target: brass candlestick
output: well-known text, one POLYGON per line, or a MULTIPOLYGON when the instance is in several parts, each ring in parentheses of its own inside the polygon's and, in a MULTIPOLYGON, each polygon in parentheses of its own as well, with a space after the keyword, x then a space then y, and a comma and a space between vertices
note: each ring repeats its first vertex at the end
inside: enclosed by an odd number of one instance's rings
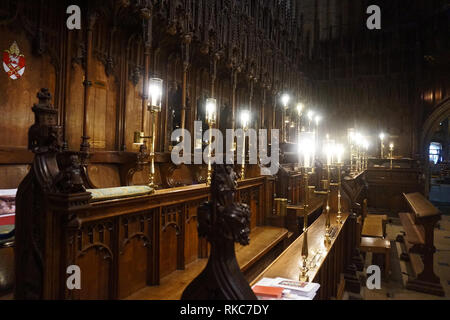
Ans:
POLYGON ((338 205, 337 219, 337 223, 340 224, 342 223, 341 206, 341 184, 342 186, 341 178, 342 164, 340 161, 338 164, 337 162, 338 174, 338 200, 337 207, 338 205))
POLYGON ((156 124, 155 126, 156 118, 156 112, 154 109, 150 108, 149 107, 152 120, 152 129, 151 146, 150 155, 151 165, 149 179, 149 187, 153 189, 155 188, 155 181, 154 183, 155 177, 155 150, 156 124))
POLYGON ((243 130, 243 141, 242 156, 241 175, 241 180, 245 180, 245 169, 246 141, 246 135, 249 127, 250 119, 250 113, 248 110, 244 110, 241 114, 241 119, 243 130))
POLYGON ((301 272, 299 278, 300 281, 307 282, 309 281, 309 277, 307 274, 309 270, 307 265, 308 253, 308 219, 309 197, 309 181, 308 170, 306 167, 304 168, 303 179, 305 192, 304 207, 303 205, 304 217, 303 237, 302 250, 302 263, 301 272))
POLYGON ((331 244, 330 229, 331 225, 330 210, 330 187, 331 183, 330 172, 330 165, 327 165, 327 176, 326 189, 327 195, 326 212, 325 233, 325 237, 324 241, 325 245, 327 245, 331 244))
POLYGON ((212 165, 211 161, 212 155, 212 146, 211 148, 212 142, 212 132, 213 128, 216 123, 217 113, 217 100, 213 98, 207 98, 206 101, 205 111, 206 121, 209 127, 209 138, 208 161, 208 166, 207 181, 206 183, 208 186, 211 185, 212 177, 212 165))
POLYGON ((392 171, 393 167, 393 157, 394 145, 392 142, 389 147, 390 147, 390 168, 392 171))
POLYGON ((241 167, 241 180, 244 180, 245 178, 245 164, 246 146, 246 142, 245 140, 246 136, 247 128, 244 128, 243 131, 244 131, 243 144, 242 164, 241 167))
POLYGON ((213 120, 209 119, 208 121, 209 129, 209 141, 210 145, 208 153, 208 165, 207 182, 206 182, 208 186, 211 185, 212 179, 212 166, 211 159, 212 155, 211 151, 212 135, 212 129, 214 125, 215 122, 213 120))

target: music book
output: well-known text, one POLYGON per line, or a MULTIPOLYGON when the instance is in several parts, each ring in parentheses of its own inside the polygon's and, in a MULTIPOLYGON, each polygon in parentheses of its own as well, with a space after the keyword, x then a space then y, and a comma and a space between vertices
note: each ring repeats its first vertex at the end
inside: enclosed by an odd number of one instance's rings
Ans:
POLYGON ((253 288, 254 292, 256 287, 270 287, 275 288, 282 289, 282 295, 280 298, 270 297, 266 295, 259 295, 255 292, 255 295, 260 299, 270 299, 293 300, 313 300, 317 292, 320 287, 320 284, 316 283, 295 281, 295 280, 280 278, 264 278, 257 282, 253 288))
POLYGON ((259 286, 257 285, 252 288, 254 292, 257 297, 270 298, 279 299, 282 297, 284 289, 280 287, 263 286, 259 286))

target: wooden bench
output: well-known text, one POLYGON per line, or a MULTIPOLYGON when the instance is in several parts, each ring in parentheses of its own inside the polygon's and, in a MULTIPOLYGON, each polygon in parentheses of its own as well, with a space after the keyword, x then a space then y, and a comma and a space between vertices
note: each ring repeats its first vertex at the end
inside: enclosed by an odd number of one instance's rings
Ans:
MULTIPOLYGON (((235 244, 236 258, 240 268, 247 280, 250 282, 285 249, 284 242, 289 236, 287 229, 266 226, 254 228, 250 234, 250 243, 247 247, 239 244, 235 244)), ((180 299, 183 292, 190 282, 195 279, 206 266, 208 259, 199 259, 187 266, 185 270, 178 270, 161 279, 160 285, 146 287, 125 299, 136 300, 176 300, 180 299)))
POLYGON ((431 204, 422 194, 418 193, 404 194, 403 195, 412 213, 399 213, 400 220, 405 231, 404 242, 408 252, 413 270, 414 276, 408 277, 408 281, 406 286, 408 289, 427 293, 440 296, 445 296, 439 277, 434 273, 434 254, 436 250, 434 243, 434 229, 436 224, 440 219, 441 214, 438 209, 431 204))
POLYGON ((391 248, 389 240, 371 237, 361 237, 360 251, 367 252, 383 254, 385 255, 385 266, 384 264, 386 278, 390 277, 389 276, 390 268, 390 250, 391 248))

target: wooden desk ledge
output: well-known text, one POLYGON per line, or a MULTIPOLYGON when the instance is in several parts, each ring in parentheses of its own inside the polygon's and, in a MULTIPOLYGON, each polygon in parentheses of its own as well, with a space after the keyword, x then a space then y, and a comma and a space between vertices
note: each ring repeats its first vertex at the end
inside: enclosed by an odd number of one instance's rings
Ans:
MULTIPOLYGON (((302 245, 304 235, 302 234, 270 265, 256 278, 249 284, 252 286, 264 277, 272 278, 281 277, 294 280, 298 280, 300 270, 299 267, 301 260, 302 245)), ((323 244, 325 224, 325 215, 321 215, 308 229, 308 245, 309 253, 320 250, 324 250, 325 254, 321 258, 316 267, 308 272, 311 281, 314 281, 322 265, 327 258, 328 252, 323 244)), ((342 219, 343 223, 340 225, 335 224, 336 214, 331 213, 332 227, 337 226, 338 228, 335 237, 328 248, 329 249, 333 247, 337 238, 342 230, 345 223, 348 217, 348 213, 342 213, 342 219)))
POLYGON ((411 244, 425 244, 425 233, 423 229, 423 226, 419 225, 416 225, 414 222, 413 214, 409 213, 399 213, 400 220, 406 234, 405 237, 406 241, 411 244))

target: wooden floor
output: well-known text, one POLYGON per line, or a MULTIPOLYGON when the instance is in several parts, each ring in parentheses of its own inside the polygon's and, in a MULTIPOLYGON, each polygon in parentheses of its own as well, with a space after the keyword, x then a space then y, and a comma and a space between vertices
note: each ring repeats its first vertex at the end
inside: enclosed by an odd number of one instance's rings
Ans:
MULTIPOLYGON (((147 287, 142 289, 134 294, 128 297, 127 300, 176 300, 180 299, 183 292, 190 283, 205 267, 207 263, 208 259, 200 259, 187 266, 185 270, 178 270, 163 278, 158 286, 147 287)), ((250 245, 246 246, 236 245, 236 254, 239 265, 243 271, 247 269, 259 260, 264 254, 268 252, 276 245, 288 237, 288 231, 285 229, 265 226, 255 228, 250 235, 250 245)))

